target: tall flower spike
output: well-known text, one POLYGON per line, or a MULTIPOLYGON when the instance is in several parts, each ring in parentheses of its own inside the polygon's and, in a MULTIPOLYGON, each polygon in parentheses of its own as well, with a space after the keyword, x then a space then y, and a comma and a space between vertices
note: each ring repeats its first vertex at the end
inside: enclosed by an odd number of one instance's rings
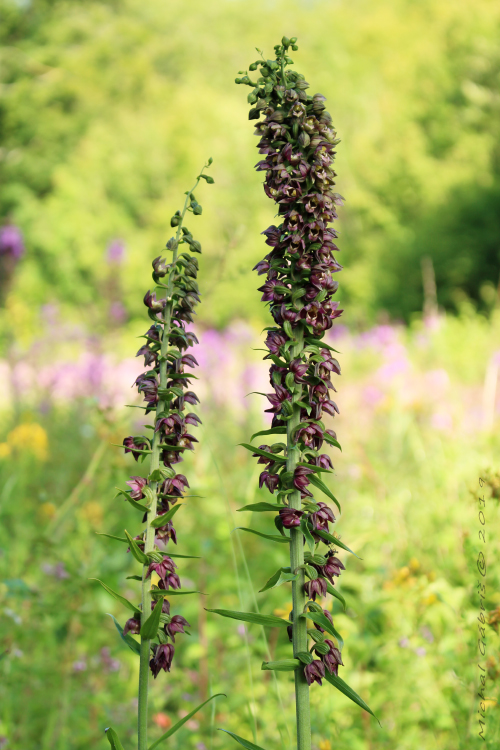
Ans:
POLYGON ((175 652, 174 637, 184 633, 189 624, 181 615, 171 614, 167 591, 181 589, 181 584, 173 558, 178 557, 172 550, 178 539, 172 520, 181 506, 177 504, 189 487, 188 479, 177 470, 186 450, 193 450, 197 440, 191 432, 201 421, 191 410, 191 405, 199 402, 196 394, 190 390, 191 371, 198 363, 188 349, 198 342, 194 333, 186 331, 186 324, 192 321, 200 298, 197 282, 198 262, 195 254, 201 253, 201 246, 184 224, 186 213, 201 214, 202 208, 193 195, 201 180, 215 182, 203 171, 212 164, 210 159, 196 179, 194 187, 187 192, 183 209, 172 217, 171 226, 176 228, 176 234, 167 244, 168 259, 157 258, 152 262, 155 287, 147 291, 144 301, 151 324, 144 336, 144 343, 136 355, 143 357, 146 370, 135 380, 135 385, 145 404, 145 414, 155 415, 149 436, 128 436, 123 441, 124 453, 131 453, 136 462, 149 460, 149 474, 145 477, 133 475, 119 494, 140 511, 146 529, 133 538, 125 531, 131 554, 142 565, 141 604, 136 606, 129 603, 135 614, 125 624, 122 635, 133 651, 140 654, 138 718, 138 750, 147 750, 148 671, 156 678, 161 670, 171 672, 175 652), (130 634, 140 634, 140 645, 130 634))
MULTIPOLYGON (((235 82, 251 86, 249 120, 259 120, 256 126, 260 159, 255 168, 265 174, 264 191, 277 205, 278 221, 262 232, 271 251, 253 269, 266 279, 259 289, 274 321, 266 336, 272 392, 266 395, 273 415, 272 428, 256 435, 286 435, 286 443, 247 448, 268 466, 260 475, 259 485, 274 494, 273 502, 280 506, 274 525, 289 540, 293 606, 291 630, 294 660, 298 750, 311 750, 309 686, 324 679, 334 685, 341 659, 342 639, 315 599, 329 593, 344 602, 332 583, 345 567, 331 552, 327 557, 318 551, 319 544, 336 546, 337 539, 328 528, 336 519, 328 504, 316 501, 313 494, 318 490, 337 503, 321 476, 332 471, 330 456, 321 453, 324 443, 340 447, 332 430, 325 427, 324 419, 339 412, 330 395, 333 374, 340 374, 340 367, 324 337, 342 311, 334 298, 339 285, 334 276, 342 267, 335 257, 339 250, 335 242, 338 232, 331 226, 344 199, 335 190, 334 156, 338 139, 322 95, 308 96, 304 76, 290 69, 289 49, 297 50, 296 40, 283 37, 281 45, 275 46, 276 60, 258 60, 249 66, 250 73, 235 82), (308 650, 309 639, 305 614, 309 608, 309 617, 337 642, 317 643, 315 661, 308 650), (259 76, 254 83, 249 76, 259 68, 259 76)), ((290 669, 290 661, 264 663, 264 669, 290 669)), ((281 578, 282 567, 270 580, 264 591, 281 578)), ((249 508, 272 510, 276 505, 260 503, 249 508)), ((362 700, 351 690, 350 697, 369 711, 362 700)), ((325 640, 321 632, 313 629, 314 641, 325 640)))

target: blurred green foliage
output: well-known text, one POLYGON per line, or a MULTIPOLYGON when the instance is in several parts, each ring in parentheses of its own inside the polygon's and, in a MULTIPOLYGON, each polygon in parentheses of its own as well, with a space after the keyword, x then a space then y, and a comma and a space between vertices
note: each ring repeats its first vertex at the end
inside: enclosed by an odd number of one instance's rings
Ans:
POLYGON ((123 237, 129 249, 123 288, 129 314, 136 315, 149 277, 144 259, 158 255, 169 236, 170 211, 207 156, 213 156, 217 189, 199 198, 206 212, 195 222, 203 242, 204 320, 223 326, 237 311, 245 318, 262 318, 253 276, 248 271, 266 250, 259 233, 273 221, 269 205, 252 168, 258 157, 243 91, 233 85, 234 75, 255 57, 255 45, 269 53, 283 32, 300 37, 295 62, 315 89, 324 93, 341 139, 338 156, 338 190, 348 198, 340 221, 345 272, 340 292, 353 320, 371 320, 382 308, 395 317, 407 318, 422 308, 421 256, 433 258, 440 304, 454 309, 465 294, 489 308, 500 277, 500 248, 499 47, 500 6, 493 0, 395 0, 336 2, 329 0, 257 1, 228 0, 150 1, 0 0, 1 23, 0 217, 9 217, 24 230, 29 252, 19 271, 15 293, 35 306, 54 297, 82 316, 88 303, 101 303, 106 272, 102 254, 111 238, 123 237))

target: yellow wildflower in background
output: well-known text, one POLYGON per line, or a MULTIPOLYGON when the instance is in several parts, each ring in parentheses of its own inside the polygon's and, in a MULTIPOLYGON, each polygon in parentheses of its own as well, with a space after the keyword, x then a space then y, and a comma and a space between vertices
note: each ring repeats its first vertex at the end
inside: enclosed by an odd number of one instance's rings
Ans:
POLYGON ((79 515, 86 520, 93 526, 98 526, 102 523, 103 517, 103 510, 101 504, 95 501, 89 501, 83 505, 79 512, 79 515))
POLYGON ((50 502, 44 502, 40 507, 40 513, 41 517, 45 519, 49 519, 53 518, 56 512, 56 507, 54 503, 50 502))
POLYGON ((0 443, 0 459, 8 458, 11 454, 11 450, 9 445, 7 444, 9 443, 0 443))
POLYGON ((42 426, 36 423, 23 423, 14 428, 7 436, 7 443, 9 448, 13 451, 22 451, 31 454, 40 460, 46 460, 48 453, 48 437, 46 432, 42 426))
POLYGON ((326 739, 319 741, 319 750, 331 750, 331 744, 330 740, 326 739))

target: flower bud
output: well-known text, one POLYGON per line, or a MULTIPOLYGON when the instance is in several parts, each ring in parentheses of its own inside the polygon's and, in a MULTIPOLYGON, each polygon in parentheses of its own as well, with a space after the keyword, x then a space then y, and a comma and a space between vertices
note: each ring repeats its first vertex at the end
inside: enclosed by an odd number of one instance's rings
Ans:
POLYGON ((298 142, 302 149, 303 148, 307 148, 309 145, 311 141, 310 137, 306 132, 302 131, 299 136, 298 138, 298 142))
POLYGON ((287 48, 290 46, 291 42, 291 41, 288 37, 284 36, 283 35, 281 42, 283 46, 283 47, 287 48))
POLYGON ((182 219, 181 212, 177 211, 170 221, 171 227, 175 227, 179 225, 180 224, 182 219))

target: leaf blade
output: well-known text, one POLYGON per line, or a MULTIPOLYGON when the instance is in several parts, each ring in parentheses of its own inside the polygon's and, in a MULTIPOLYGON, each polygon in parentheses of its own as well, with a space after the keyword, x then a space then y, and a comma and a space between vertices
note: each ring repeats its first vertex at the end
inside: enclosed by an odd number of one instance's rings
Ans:
POLYGON ((113 750, 124 750, 123 746, 120 741, 117 734, 113 728, 109 727, 105 731, 106 736, 113 750))
POLYGON ((298 575, 287 571, 280 567, 276 572, 267 582, 262 589, 259 590, 259 594, 267 590, 281 586, 283 583, 290 582, 297 579, 298 575))
POLYGON ((307 477, 312 484, 319 489, 336 504, 337 507, 340 513, 341 512, 341 508, 340 504, 333 494, 322 480, 317 477, 313 473, 307 477))
POLYGON ((159 599, 150 615, 141 626, 140 634, 143 639, 149 640, 155 637, 157 633, 160 621, 160 616, 162 611, 163 603, 162 599, 159 599))
POLYGON ((133 638, 127 633, 125 635, 123 629, 120 625, 116 619, 111 613, 107 613, 113 620, 117 630, 121 638, 132 651, 138 655, 140 655, 140 644, 133 638))
POLYGON ((232 619, 238 620, 252 624, 257 624, 269 627, 288 627, 291 623, 274 615, 263 615, 255 613, 247 613, 235 611, 216 609, 206 609, 207 612, 211 612, 232 619))
POLYGON ((284 537, 280 535, 274 535, 268 534, 244 527, 237 527, 233 530, 243 530, 254 534, 262 537, 269 540, 280 543, 290 543, 290 537, 284 537))
POLYGON ((198 706, 192 711, 184 717, 172 727, 151 745, 148 750, 155 750, 163 741, 167 739, 179 729, 193 716, 204 706, 209 702, 214 699, 221 696, 226 697, 226 694, 219 693, 212 696, 198 706))
POLYGON ((347 697, 377 719, 378 719, 368 706, 357 693, 340 678, 336 675, 331 674, 325 669, 325 678, 330 684, 341 692, 347 697))
POLYGON ((219 731, 222 731, 228 734, 247 750, 264 750, 263 748, 227 730, 220 728, 219 727, 219 731))
POLYGON ((104 589, 112 596, 121 603, 129 609, 134 612, 139 612, 139 608, 134 605, 128 600, 120 595, 109 587, 99 579, 95 578, 91 578, 88 580, 93 580, 99 582, 104 589))

